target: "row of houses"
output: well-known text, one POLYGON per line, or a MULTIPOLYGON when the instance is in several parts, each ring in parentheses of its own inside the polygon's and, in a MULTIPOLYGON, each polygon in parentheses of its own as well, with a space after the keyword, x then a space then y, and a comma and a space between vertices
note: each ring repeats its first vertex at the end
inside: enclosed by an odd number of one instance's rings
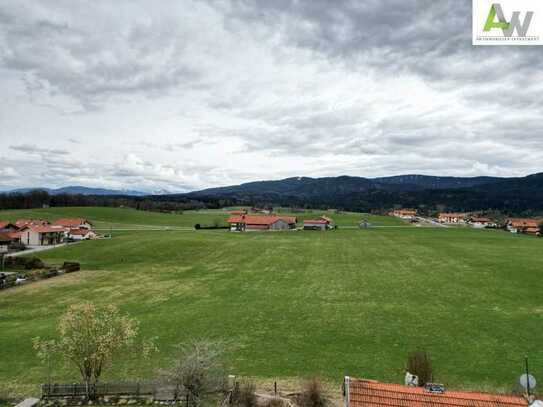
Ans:
MULTIPOLYGON (((443 212, 438 214, 436 221, 442 224, 458 225, 463 224, 476 228, 496 228, 501 227, 513 233, 522 233, 534 235, 540 235, 540 225, 543 221, 543 219, 519 218, 512 218, 506 219, 504 223, 499 224, 494 220, 490 218, 467 213, 455 212, 443 212)), ((416 209, 397 209, 389 213, 389 215, 401 218, 407 220, 415 220, 418 216, 416 209)))
POLYGON ((486 217, 472 216, 465 213, 440 213, 438 219, 440 223, 457 224, 468 224, 474 227, 501 227, 513 233, 521 233, 535 235, 540 235, 540 225, 543 221, 543 219, 521 218, 507 218, 503 224, 499 225, 491 219, 486 217))
POLYGON ((39 219, 19 219, 15 222, 5 221, 0 221, 0 252, 6 252, 11 245, 18 243, 30 247, 35 247, 53 245, 59 244, 67 240, 78 240, 91 239, 96 237, 95 233, 92 229, 92 225, 87 219, 81 218, 63 218, 51 223, 45 220, 39 219))
MULTIPOLYGON (((267 215, 249 215, 235 211, 231 211, 231 215, 227 221, 231 231, 258 231, 269 230, 273 231, 288 230, 292 230, 296 229, 298 220, 297 217, 291 216, 267 215)), ((323 216, 316 219, 303 220, 303 226, 304 230, 327 230, 333 228, 333 222, 329 217, 323 216)))

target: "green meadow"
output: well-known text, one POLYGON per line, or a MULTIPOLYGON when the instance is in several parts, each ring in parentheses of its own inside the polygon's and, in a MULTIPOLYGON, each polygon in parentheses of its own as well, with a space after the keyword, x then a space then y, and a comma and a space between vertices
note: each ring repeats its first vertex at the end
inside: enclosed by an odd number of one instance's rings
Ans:
MULTIPOLYGON (((329 214, 341 228, 326 232, 307 231, 232 233, 224 230, 195 231, 188 228, 196 223, 211 224, 218 216, 223 223, 227 216, 223 211, 188 211, 180 215, 139 212, 130 209, 96 208, 53 208, 40 211, 0 211, 0 220, 33 217, 52 219, 69 216, 85 216, 96 224, 114 230, 112 239, 89 241, 41 253, 42 260, 52 264, 68 260, 81 261, 82 271, 0 292, 0 383, 27 393, 38 393, 38 384, 46 379, 46 372, 35 357, 31 342, 33 337, 54 338, 57 319, 69 305, 83 301, 116 305, 140 321, 140 333, 147 337, 156 336, 160 350, 150 366, 142 367, 137 361, 125 362, 135 376, 152 376, 154 369, 169 364, 174 344, 194 338, 225 339, 234 345, 225 358, 231 373, 263 379, 286 379, 317 374, 337 383, 346 375, 402 383, 407 353, 414 350, 428 350, 434 362, 435 379, 450 388, 512 391, 522 371, 524 355, 529 355, 534 375, 543 379, 543 239, 494 231, 453 228, 416 228, 392 218, 355 214, 329 214), (354 226, 365 217, 376 227, 365 230, 340 226, 354 226), (187 227, 186 230, 149 230, 156 226, 187 227)), ((78 380, 75 372, 56 362, 53 377, 56 382, 78 380)), ((123 377, 123 370, 119 367, 109 374, 109 380, 123 377)), ((317 216, 319 211, 298 218, 317 216)))

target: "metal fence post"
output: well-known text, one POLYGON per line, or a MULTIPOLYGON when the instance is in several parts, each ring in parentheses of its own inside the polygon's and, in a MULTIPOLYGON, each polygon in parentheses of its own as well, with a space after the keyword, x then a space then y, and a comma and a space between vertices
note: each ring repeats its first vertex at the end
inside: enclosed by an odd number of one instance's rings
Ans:
POLYGON ((345 394, 344 398, 345 402, 345 407, 349 407, 350 403, 350 378, 349 376, 345 376, 344 383, 344 388, 345 394))

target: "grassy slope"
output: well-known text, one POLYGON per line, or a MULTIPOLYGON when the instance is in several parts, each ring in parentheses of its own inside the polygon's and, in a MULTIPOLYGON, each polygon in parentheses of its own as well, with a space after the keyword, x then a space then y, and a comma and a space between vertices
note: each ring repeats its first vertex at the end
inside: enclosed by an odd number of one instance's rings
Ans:
POLYGON ((118 232, 112 240, 93 241, 44 253, 42 257, 50 263, 68 259, 81 261, 85 271, 5 291, 0 293, 0 381, 31 385, 43 380, 44 372, 37 364, 31 345, 31 337, 52 337, 57 318, 69 304, 84 300, 117 304, 141 321, 141 329, 146 336, 158 335, 161 351, 155 365, 165 364, 174 343, 193 337, 231 338, 240 346, 229 358, 231 372, 262 377, 287 377, 317 373, 338 381, 344 374, 401 382, 406 352, 420 348, 429 349, 435 360, 436 378, 452 387, 488 387, 510 390, 521 371, 523 354, 530 354, 535 377, 543 376, 543 352, 541 346, 543 319, 542 282, 543 240, 497 232, 452 229, 384 228, 362 231, 259 233, 234 234, 222 231, 134 232, 118 232))

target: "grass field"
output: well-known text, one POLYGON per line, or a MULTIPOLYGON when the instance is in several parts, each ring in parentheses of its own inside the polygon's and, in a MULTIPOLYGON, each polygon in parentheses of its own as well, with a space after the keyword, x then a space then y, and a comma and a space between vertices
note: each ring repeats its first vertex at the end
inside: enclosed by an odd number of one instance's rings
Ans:
MULTIPOLYGON (((466 229, 398 227, 362 230, 348 229, 325 232, 231 233, 224 231, 118 231, 111 240, 98 240, 45 252, 39 256, 48 262, 81 261, 83 271, 0 292, 0 381, 33 392, 46 374, 38 364, 31 346, 31 337, 53 337, 57 319, 69 304, 85 301, 116 304, 139 320, 144 336, 159 336, 160 351, 154 366, 166 365, 174 344, 197 336, 231 340, 239 346, 226 357, 232 373, 263 378, 288 378, 318 373, 338 382, 345 374, 401 383, 407 352, 418 349, 427 349, 434 360, 436 379, 451 388, 480 388, 511 391, 522 371, 524 354, 530 355, 534 376, 543 378, 543 239, 512 235, 504 232, 466 229)), ((52 209, 35 212, 0 212, 0 219, 19 217, 43 217, 80 216, 115 225, 190 225, 214 213, 187 213, 180 215, 151 214, 124 209, 85 208, 52 209)), ((56 380, 75 381, 74 373, 57 366, 56 380)), ((347 213, 341 223, 354 225, 363 215, 347 213)), ((394 219, 370 218, 370 222, 394 225, 400 224, 394 219)))
MULTIPOLYGON (((181 214, 169 214, 139 211, 127 208, 115 208, 74 207, 72 208, 56 208, 24 210, 0 211, 0 220, 7 220, 14 221, 21 218, 27 218, 46 219, 51 221, 65 217, 83 217, 91 220, 96 228, 126 228, 143 229, 169 226, 174 227, 194 227, 195 224, 210 225, 216 221, 224 226, 229 216, 226 210, 217 210, 186 211, 181 214)), ((320 216, 326 214, 333 219, 335 223, 341 226, 357 226, 362 219, 367 219, 372 225, 385 226, 408 226, 406 222, 392 217, 346 212, 335 214, 328 214, 322 211, 306 211, 308 212, 293 214, 284 211, 279 214, 296 216, 300 224, 303 220, 320 216)))

